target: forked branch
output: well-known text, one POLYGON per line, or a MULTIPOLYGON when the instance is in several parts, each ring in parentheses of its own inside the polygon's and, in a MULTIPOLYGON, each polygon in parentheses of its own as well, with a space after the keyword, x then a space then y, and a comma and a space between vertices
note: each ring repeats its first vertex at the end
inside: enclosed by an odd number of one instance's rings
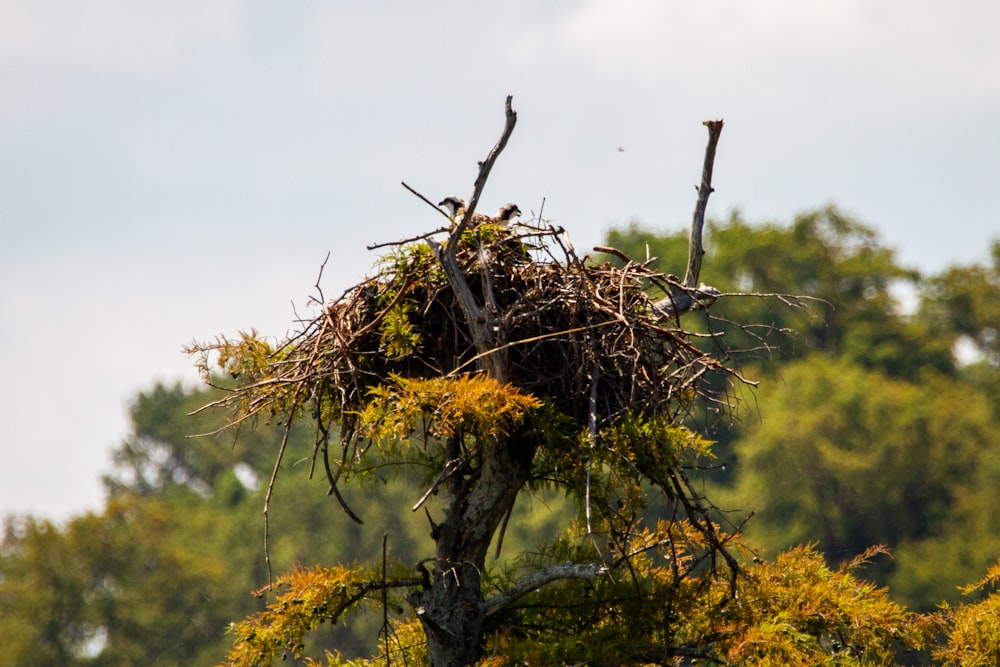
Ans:
POLYGON ((473 193, 457 226, 451 233, 447 245, 443 247, 431 238, 427 241, 438 256, 473 338, 484 368, 491 376, 501 382, 507 381, 504 366, 498 358, 496 337, 490 318, 490 307, 496 304, 479 305, 457 260, 459 241, 464 231, 468 228, 475 209, 492 167, 509 140, 518 117, 512 107, 512 96, 508 95, 505 102, 505 126, 499 139, 484 161, 480 163, 473 193))

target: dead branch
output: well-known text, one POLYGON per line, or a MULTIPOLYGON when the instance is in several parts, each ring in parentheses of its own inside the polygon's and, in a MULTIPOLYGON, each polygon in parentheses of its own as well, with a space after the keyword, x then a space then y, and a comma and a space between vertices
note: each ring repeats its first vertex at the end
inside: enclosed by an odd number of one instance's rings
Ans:
MULTIPOLYGON (((457 254, 462 235, 469 227, 474 211, 493 165, 507 143, 516 123, 516 113, 512 108, 512 96, 507 96, 505 104, 505 126, 501 137, 480 166, 473 193, 457 226, 452 232, 445 248, 432 239, 427 240, 440 261, 473 337, 473 341, 481 356, 483 369, 500 382, 507 382, 505 364, 492 353, 496 346, 496 335, 490 319, 490 312, 499 312, 491 289, 486 290, 486 303, 483 307, 477 303, 463 271, 457 263, 457 254)), ((488 287, 489 273, 485 273, 488 287)))
MULTIPOLYGON (((403 181, 401 185, 409 191, 427 204, 450 221, 448 214, 420 193, 403 181)), ((374 247, 380 247, 387 244, 380 244, 374 247)), ((372 246, 369 246, 368 250, 372 250, 372 246)))
POLYGON ((691 290, 697 287, 700 275, 702 258, 704 252, 702 240, 704 221, 709 197, 713 190, 711 183, 716 148, 724 124, 722 120, 712 120, 702 123, 709 129, 709 138, 705 154, 701 183, 697 188, 698 197, 692 220, 691 230, 689 240, 689 251, 688 264, 683 285, 691 290))
POLYGON ((514 602, 526 595, 550 583, 557 581, 569 579, 593 579, 607 572, 608 568, 604 565, 596 563, 578 563, 566 562, 550 566, 530 574, 493 598, 484 602, 484 616, 487 618, 507 608, 514 602))
POLYGON ((487 157, 480 165, 479 172, 474 185, 473 193, 469 200, 464 214, 455 233, 456 237, 466 228, 471 220, 485 184, 493 165, 506 145, 513 131, 517 118, 517 114, 512 108, 512 96, 508 95, 505 102, 505 126, 500 138, 487 157))

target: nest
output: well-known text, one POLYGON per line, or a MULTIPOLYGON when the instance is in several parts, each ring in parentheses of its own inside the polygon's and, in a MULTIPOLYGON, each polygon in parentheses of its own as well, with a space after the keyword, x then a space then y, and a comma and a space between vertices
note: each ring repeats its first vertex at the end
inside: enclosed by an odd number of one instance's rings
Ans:
MULTIPOLYGON (((483 223, 452 239, 457 266, 478 302, 484 304, 485 321, 470 323, 436 252, 424 241, 395 244, 376 273, 329 305, 281 350, 280 376, 265 380, 298 387, 308 380, 312 403, 333 407, 336 417, 348 425, 348 416, 359 410, 370 390, 394 377, 423 378, 481 372, 492 354, 502 381, 550 402, 580 426, 610 422, 622 414, 673 419, 699 395, 713 399, 702 380, 707 372, 724 369, 718 361, 694 345, 675 317, 667 320, 646 292, 652 282, 668 292, 669 278, 632 261, 621 267, 589 264, 577 257, 562 228, 520 225, 513 227, 483 223), (483 350, 481 329, 491 333, 490 348, 483 350)), ((330 412, 317 406, 317 414, 330 412)))

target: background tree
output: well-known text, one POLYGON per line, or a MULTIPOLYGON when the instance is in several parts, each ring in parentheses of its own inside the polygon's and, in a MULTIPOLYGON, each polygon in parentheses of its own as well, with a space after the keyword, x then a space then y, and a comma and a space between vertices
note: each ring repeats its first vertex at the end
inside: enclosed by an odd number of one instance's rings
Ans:
MULTIPOLYGON (((956 266, 926 280, 898 265, 873 231, 829 208, 800 216, 790 225, 749 226, 734 213, 728 221, 710 223, 706 244, 714 256, 706 271, 713 283, 728 291, 789 292, 820 297, 831 305, 824 316, 833 332, 804 338, 766 340, 770 354, 755 352, 754 376, 774 377, 752 396, 759 414, 743 414, 731 430, 719 429, 716 449, 727 471, 711 477, 716 484, 736 484, 735 494, 719 488, 723 505, 758 512, 747 528, 752 537, 775 550, 815 540, 830 562, 845 561, 873 544, 891 545, 896 556, 867 571, 915 609, 934 609, 942 600, 957 601, 957 586, 989 565, 997 554, 996 538, 1000 531, 989 508, 998 473, 993 451, 1000 437, 997 417, 997 365, 992 355, 1000 281, 994 244, 992 265, 956 266), (974 346, 978 357, 971 364, 955 356, 963 341, 974 346), (905 307, 901 294, 917 304, 905 307)), ((723 298, 706 314, 705 329, 725 331, 731 341, 745 334, 728 323, 733 320, 770 321, 783 328, 822 331, 823 321, 799 310, 775 309, 765 300, 723 298)), ((683 242, 680 234, 657 236, 634 225, 608 233, 608 243, 635 249, 649 246, 652 254, 674 254, 683 242)), ((753 339, 737 347, 753 348, 753 339)))
MULTIPOLYGON (((913 378, 928 367, 944 373, 954 372, 949 339, 934 338, 920 320, 910 320, 903 314, 893 290, 898 287, 913 287, 921 280, 918 272, 897 265, 893 251, 883 246, 876 232, 831 206, 797 215, 790 225, 771 223, 751 225, 735 211, 726 221, 708 221, 706 243, 713 260, 705 266, 705 280, 730 292, 797 295, 815 298, 807 308, 788 308, 775 299, 723 299, 711 310, 710 329, 724 332, 731 349, 753 352, 753 356, 743 355, 743 364, 755 358, 761 362, 755 370, 765 371, 811 351, 840 356, 895 377, 913 378)), ((647 250, 661 270, 676 265, 685 245, 683 232, 656 234, 633 223, 623 229, 611 229, 606 236, 607 243, 634 257, 645 257, 647 250)))
MULTIPOLYGON (((782 368, 781 381, 761 390, 758 397, 766 418, 746 424, 736 445, 741 458, 735 492, 727 497, 731 505, 751 509, 758 514, 749 531, 757 542, 776 551, 794 544, 817 543, 832 563, 850 558, 877 543, 901 549, 894 560, 881 562, 878 580, 886 584, 888 571, 913 572, 909 544, 937 542, 954 525, 971 483, 985 470, 995 470, 987 444, 1000 437, 989 401, 971 388, 943 377, 916 384, 885 377, 849 362, 810 356, 782 368)), ((975 545, 979 553, 956 572, 939 559, 924 562, 938 583, 935 594, 965 582, 969 572, 983 571, 994 560, 996 552, 975 545)), ((916 607, 932 607, 939 600, 920 596, 904 598, 916 607)), ((897 594, 915 592, 894 579, 897 594)))
MULTIPOLYGON (((262 552, 260 512, 274 460, 259 454, 277 450, 282 438, 281 427, 261 427, 233 442, 231 431, 194 439, 192 433, 219 431, 226 423, 221 413, 202 412, 193 419, 188 414, 221 395, 218 391, 158 385, 135 396, 131 408, 132 432, 114 452, 115 468, 104 477, 109 499, 101 511, 74 517, 62 525, 26 517, 8 517, 0 546, 0 667, 61 664, 66 666, 215 664, 233 644, 226 631, 232 621, 265 608, 250 591, 267 584, 268 576, 262 552), (188 448, 205 455, 185 457, 188 448)), ((411 563, 417 561, 420 544, 427 538, 425 518, 395 509, 410 501, 410 484, 388 478, 361 489, 344 489, 350 503, 364 502, 371 513, 365 526, 342 521, 331 510, 322 482, 305 480, 276 490, 272 511, 276 527, 271 536, 271 557, 275 567, 287 571, 301 563, 358 561, 378 552, 384 531, 391 534, 394 553, 411 563)), ((536 534, 553 535, 573 514, 559 511, 560 498, 538 497, 518 504, 504 540, 510 552, 520 552, 537 541, 536 534)), ((331 624, 305 641, 312 655, 336 649, 349 656, 367 656, 375 650, 381 615, 360 615, 348 626, 331 624)), ((302 428, 288 441, 288 470, 311 453, 312 439, 302 428)))

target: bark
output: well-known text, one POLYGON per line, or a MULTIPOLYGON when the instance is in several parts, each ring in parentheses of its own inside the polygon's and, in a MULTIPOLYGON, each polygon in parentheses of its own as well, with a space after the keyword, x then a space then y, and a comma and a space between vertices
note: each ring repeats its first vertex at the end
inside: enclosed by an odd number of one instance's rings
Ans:
POLYGON ((429 661, 435 667, 456 667, 472 664, 479 658, 488 610, 482 595, 481 578, 490 544, 500 524, 513 505, 519 491, 528 478, 529 466, 512 456, 511 440, 498 440, 486 444, 482 453, 483 464, 471 479, 464 479, 452 487, 448 517, 438 526, 435 565, 429 588, 413 596, 410 600, 419 615, 427 636, 429 661))

